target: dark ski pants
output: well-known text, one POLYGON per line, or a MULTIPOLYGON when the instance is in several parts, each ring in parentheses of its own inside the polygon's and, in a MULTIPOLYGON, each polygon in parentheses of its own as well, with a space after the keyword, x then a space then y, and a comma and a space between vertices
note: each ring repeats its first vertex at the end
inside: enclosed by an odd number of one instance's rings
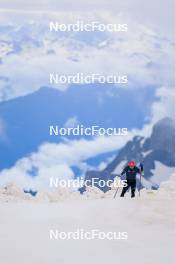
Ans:
POLYGON ((131 187, 131 197, 135 197, 136 184, 136 180, 127 180, 127 186, 125 187, 123 187, 121 195, 121 197, 125 197, 124 196, 127 190, 131 187))

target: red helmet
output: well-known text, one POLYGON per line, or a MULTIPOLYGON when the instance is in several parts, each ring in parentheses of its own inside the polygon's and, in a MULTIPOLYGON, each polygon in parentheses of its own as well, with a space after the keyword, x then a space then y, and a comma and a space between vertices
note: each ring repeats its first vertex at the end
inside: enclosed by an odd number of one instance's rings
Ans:
POLYGON ((135 165, 135 161, 131 160, 129 163, 129 167, 135 167, 136 163, 135 165))

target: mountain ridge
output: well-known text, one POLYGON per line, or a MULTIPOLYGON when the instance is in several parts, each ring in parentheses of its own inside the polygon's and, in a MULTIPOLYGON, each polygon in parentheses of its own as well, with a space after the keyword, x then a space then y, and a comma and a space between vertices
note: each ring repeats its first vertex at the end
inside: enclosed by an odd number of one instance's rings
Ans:
MULTIPOLYGON (((131 140, 127 142, 123 148, 119 150, 116 156, 103 170, 99 171, 91 170, 93 171, 87 171, 85 178, 87 180, 92 179, 93 177, 101 179, 106 181, 110 179, 114 179, 115 175, 120 173, 122 168, 129 162, 127 161, 134 159, 138 163, 142 162, 144 166, 144 180, 149 184, 151 188, 158 188, 160 182, 158 174, 155 178, 153 171, 156 170, 156 165, 160 163, 161 164, 166 167, 169 167, 175 170, 175 156, 174 152, 175 146, 175 120, 165 117, 157 122, 153 127, 151 137, 147 138, 136 136, 131 140), (157 178, 156 182, 152 182, 152 177, 154 176, 154 179, 157 178)), ((106 186, 102 191, 107 191, 108 189, 106 186)))

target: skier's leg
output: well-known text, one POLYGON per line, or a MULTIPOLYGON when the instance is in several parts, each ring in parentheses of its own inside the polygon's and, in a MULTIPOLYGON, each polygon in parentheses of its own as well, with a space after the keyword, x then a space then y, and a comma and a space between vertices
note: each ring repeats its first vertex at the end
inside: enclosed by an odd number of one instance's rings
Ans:
POLYGON ((135 197, 136 183, 136 181, 133 181, 130 183, 131 187, 131 198, 135 197))
POLYGON ((126 192, 130 186, 128 183, 128 181, 126 181, 127 185, 128 186, 123 187, 122 192, 120 196, 120 197, 124 197, 124 196, 126 192))

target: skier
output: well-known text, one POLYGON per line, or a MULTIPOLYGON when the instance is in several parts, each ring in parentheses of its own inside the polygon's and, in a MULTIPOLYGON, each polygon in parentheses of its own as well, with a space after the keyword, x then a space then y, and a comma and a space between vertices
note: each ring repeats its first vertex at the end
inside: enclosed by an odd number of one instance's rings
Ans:
POLYGON ((121 174, 121 176, 124 174, 126 174, 126 180, 127 186, 123 187, 122 192, 120 196, 123 197, 124 197, 125 194, 127 190, 131 187, 131 198, 135 197, 136 181, 136 175, 139 174, 143 176, 144 172, 143 171, 143 166, 144 165, 140 164, 140 168, 137 167, 135 163, 135 161, 131 160, 128 164, 123 170, 121 174))

